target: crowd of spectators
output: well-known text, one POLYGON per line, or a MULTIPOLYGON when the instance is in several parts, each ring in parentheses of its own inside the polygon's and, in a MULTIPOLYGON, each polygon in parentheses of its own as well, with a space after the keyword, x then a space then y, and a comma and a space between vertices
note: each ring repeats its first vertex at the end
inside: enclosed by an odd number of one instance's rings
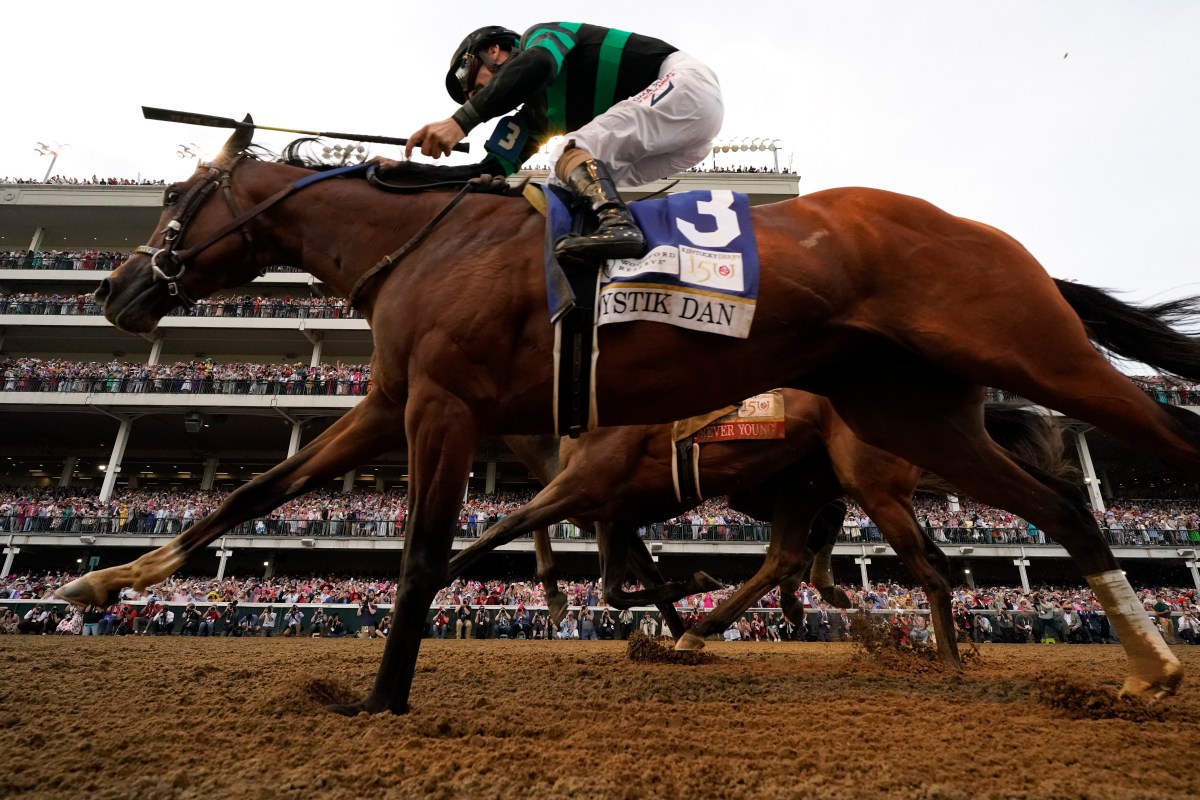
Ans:
POLYGON ((0 252, 0 269, 51 270, 75 271, 80 270, 95 270, 110 271, 115 268, 127 258, 127 254, 119 252, 94 250, 80 251, 62 251, 54 250, 38 251, 29 250, 0 252))
MULTIPOLYGON (((200 299, 188 309, 178 308, 172 310, 169 315, 214 318, 240 318, 359 319, 362 315, 342 297, 310 297, 238 295, 200 299)), ((103 312, 103 305, 97 301, 92 293, 70 294, 0 291, 0 314, 24 315, 79 316, 100 316, 103 312)))
POLYGON ((719 166, 696 166, 685 171, 691 173, 759 173, 782 174, 797 174, 787 169, 776 169, 772 167, 744 166, 731 166, 727 167, 719 166))
MULTIPOLYGON (((115 178, 101 178, 95 175, 88 179, 72 178, 56 175, 45 179, 0 177, 0 184, 83 185, 116 185, 129 186, 166 185, 166 180, 115 178)), ((777 170, 773 168, 761 167, 709 167, 700 166, 691 168, 686 172, 723 173, 733 172, 795 174, 788 169, 777 170)), ((531 172, 548 171, 551 166, 547 163, 534 161, 524 165, 522 171, 531 172)))
MULTIPOLYGON (((42 575, 11 575, 0 580, 0 601, 36 601, 22 614, 0 607, 0 633, 37 633, 167 635, 311 635, 340 636, 356 631, 366 636, 386 636, 397 584, 389 580, 343 576, 301 577, 297 576, 216 578, 176 576, 141 593, 126 588, 113 606, 70 609, 54 601, 54 591, 75 576, 53 571, 42 575), (176 608, 183 618, 176 625, 176 608)), ((569 612, 557 626, 548 617, 544 589, 538 580, 458 580, 438 592, 430 608, 429 634, 437 638, 560 638, 567 639, 626 638, 635 629, 652 636, 669 634, 657 612, 609 609, 599 579, 562 580, 558 588, 567 595, 569 612)), ((1041 586, 1027 592, 1017 587, 957 587, 951 594, 956 633, 962 641, 1018 643, 1028 642, 1109 643, 1116 641, 1094 593, 1086 587, 1041 586)), ((803 620, 785 617, 778 587, 767 593, 723 635, 725 639, 826 641, 850 638, 855 624, 850 612, 830 608, 813 587, 803 583, 796 596, 805 609, 803 620)), ((929 641, 928 600, 921 589, 883 582, 873 587, 846 588, 854 612, 882 615, 903 639, 915 643, 929 641)), ((1170 643, 1200 644, 1199 593, 1194 589, 1155 587, 1136 592, 1146 612, 1170 643)), ((739 587, 733 583, 719 590, 683 598, 675 605, 688 627, 702 619, 739 587)))
MULTIPOLYGON (((0 359, 3 391, 139 392, 143 391, 257 394, 245 373, 279 369, 278 365, 241 363, 217 364, 210 358, 203 362, 178 362, 173 365, 153 365, 125 362, 85 362, 56 359, 8 357, 0 359), (234 381, 216 390, 210 382, 198 390, 195 383, 186 379, 189 375, 171 373, 198 369, 234 381), (75 377, 97 379, 93 382, 65 383, 54 379, 65 370, 75 377), (146 378, 153 372, 160 380, 148 389, 146 378)), ((359 318, 358 313, 341 298, 329 297, 294 298, 290 297, 239 296, 201 301, 190 311, 179 313, 197 317, 296 318, 345 319, 359 318)), ((20 293, 0 294, 0 314, 98 315, 102 310, 90 294, 67 295, 20 293)), ((1200 384, 1173 379, 1133 376, 1132 380, 1146 393, 1162 403, 1174 405, 1200 405, 1200 384)), ((369 364, 347 367, 369 378, 369 364)), ((319 391, 310 386, 308 391, 297 391, 292 393, 362 393, 349 391, 319 391)), ((302 364, 292 365, 294 373, 306 372, 309 368, 302 364)), ((329 365, 322 365, 313 375, 329 370, 329 365)))
POLYGON ((165 185, 167 181, 160 179, 133 179, 112 177, 106 178, 101 178, 96 175, 84 179, 55 175, 44 179, 0 177, 0 184, 29 184, 52 185, 95 185, 128 186, 148 186, 165 185))
MULTIPOLYGON (((0 487, 0 532, 118 534, 123 533, 176 535, 213 511, 226 496, 222 491, 166 492, 130 489, 102 503, 97 497, 69 489, 14 490, 0 487)), ((287 502, 265 517, 248 522, 238 533, 263 535, 314 536, 401 536, 408 509, 406 493, 386 492, 316 490, 287 502)), ((460 535, 472 538, 532 498, 533 491, 488 494, 470 493, 459 517, 460 535)))
MULTIPOLYGON (((77 489, 0 487, 0 532, 120 534, 129 533, 175 535, 212 512, 226 496, 224 492, 125 490, 104 501, 77 489)), ((408 509, 404 491, 350 491, 317 490, 285 503, 267 516, 244 523, 234 533, 279 536, 401 536, 408 509)), ((962 498, 953 509, 945 497, 919 494, 913 503, 919 520, 939 543, 1048 545, 1044 532, 1012 514, 962 498)), ((1124 546, 1172 546, 1200 544, 1200 501, 1176 500, 1115 501, 1104 513, 1094 515, 1112 544, 1124 546)), ((769 541, 770 526, 731 509, 725 496, 707 500, 691 512, 665 522, 646 525, 642 531, 644 538, 714 541, 769 541)), ((533 497, 531 490, 488 494, 472 491, 464 504, 458 523, 461 538, 475 538, 533 497)), ((877 525, 855 504, 850 502, 840 541, 855 544, 883 541, 877 525)), ((567 538, 585 535, 564 523, 553 532, 557 538, 567 538)))
POLYGON ((101 393, 244 394, 285 395, 366 395, 370 384, 370 364, 320 364, 314 367, 301 363, 217 363, 212 359, 155 364, 135 363, 119 361, 77 361, 76 360, 11 357, 0 357, 0 385, 3 391, 101 393))
MULTIPOLYGON (((118 266, 128 257, 128 253, 116 251, 85 250, 79 251, 38 250, 0 252, 0 269, 83 271, 110 271, 118 266)), ((302 272, 299 268, 281 266, 268 266, 266 272, 302 272)))

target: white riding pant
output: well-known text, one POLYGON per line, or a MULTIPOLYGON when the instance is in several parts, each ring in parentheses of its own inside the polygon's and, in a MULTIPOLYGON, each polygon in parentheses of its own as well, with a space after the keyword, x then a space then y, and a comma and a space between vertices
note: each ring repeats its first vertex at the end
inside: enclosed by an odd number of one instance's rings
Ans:
POLYGON ((563 141, 550 155, 556 162, 567 142, 571 141, 605 163, 618 187, 638 186, 658 180, 695 166, 711 153, 712 143, 722 127, 724 108, 719 81, 711 69, 686 53, 677 51, 664 60, 657 80, 636 96, 622 100, 577 130, 566 134, 563 141))

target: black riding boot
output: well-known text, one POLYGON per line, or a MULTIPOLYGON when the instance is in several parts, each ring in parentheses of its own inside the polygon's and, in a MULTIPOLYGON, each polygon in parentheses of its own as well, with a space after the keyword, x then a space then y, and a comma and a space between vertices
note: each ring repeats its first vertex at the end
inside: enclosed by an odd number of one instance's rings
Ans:
POLYGON ((612 179, 603 163, 595 159, 588 159, 573 170, 568 177, 567 184, 571 190, 591 203, 599 223, 597 229, 589 235, 565 236, 556 243, 555 251, 558 256, 584 260, 638 258, 644 254, 645 238, 616 189, 612 179))

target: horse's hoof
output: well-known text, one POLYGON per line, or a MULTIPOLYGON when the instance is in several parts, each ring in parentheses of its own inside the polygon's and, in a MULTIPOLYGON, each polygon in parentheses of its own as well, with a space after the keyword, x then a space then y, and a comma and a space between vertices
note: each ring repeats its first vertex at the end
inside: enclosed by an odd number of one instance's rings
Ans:
POLYGON ((710 592, 719 590, 724 588, 724 585, 707 573, 702 571, 694 573, 693 579, 698 591, 705 592, 710 592))
POLYGON ((946 667, 956 672, 962 672, 963 668, 963 664, 957 655, 941 654, 939 657, 940 662, 946 667))
POLYGON ((1149 681, 1133 676, 1127 677, 1119 694, 1120 697, 1131 696, 1139 699, 1148 704, 1153 704, 1175 694, 1182 679, 1182 671, 1178 665, 1170 665, 1167 674, 1153 681, 1149 681))
POLYGON ((81 606, 93 605, 98 606, 107 606, 115 603, 120 599, 117 589, 106 589, 92 577, 97 573, 92 573, 74 580, 55 591, 55 595, 74 605, 81 606))
POLYGON ((679 651, 701 651, 705 646, 705 642, 704 638, 690 631, 683 634, 675 644, 674 650, 679 651))
POLYGON ((852 603, 848 595, 841 587, 835 585, 833 586, 818 587, 819 593, 823 601, 833 607, 841 609, 848 609, 852 607, 852 603))
MULTIPOLYGON (((337 714, 348 717, 354 717, 364 713, 370 715, 381 713, 390 710, 368 697, 360 701, 352 703, 340 704, 330 704, 326 705, 326 709, 337 714)), ((403 710, 396 713, 407 713, 407 705, 403 710)))
POLYGON ((565 593, 560 593, 546 598, 548 610, 551 619, 555 625, 559 624, 565 616, 568 608, 568 599, 565 593))

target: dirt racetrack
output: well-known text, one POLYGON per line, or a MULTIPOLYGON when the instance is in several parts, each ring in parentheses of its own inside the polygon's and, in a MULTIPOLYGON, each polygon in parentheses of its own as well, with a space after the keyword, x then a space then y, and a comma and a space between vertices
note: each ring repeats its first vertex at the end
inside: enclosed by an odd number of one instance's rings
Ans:
POLYGON ((376 670, 384 642, 359 640, 30 637, 0 636, 0 796, 38 798, 453 798, 811 798, 1179 798, 1200 796, 1200 648, 1175 648, 1188 673, 1180 695, 1149 711, 1110 702, 1125 667, 1118 646, 990 645, 962 677, 885 665, 850 645, 710 643, 711 661, 697 666, 631 662, 623 642, 425 641, 409 715, 345 718, 326 713, 321 703, 365 695, 376 670))

